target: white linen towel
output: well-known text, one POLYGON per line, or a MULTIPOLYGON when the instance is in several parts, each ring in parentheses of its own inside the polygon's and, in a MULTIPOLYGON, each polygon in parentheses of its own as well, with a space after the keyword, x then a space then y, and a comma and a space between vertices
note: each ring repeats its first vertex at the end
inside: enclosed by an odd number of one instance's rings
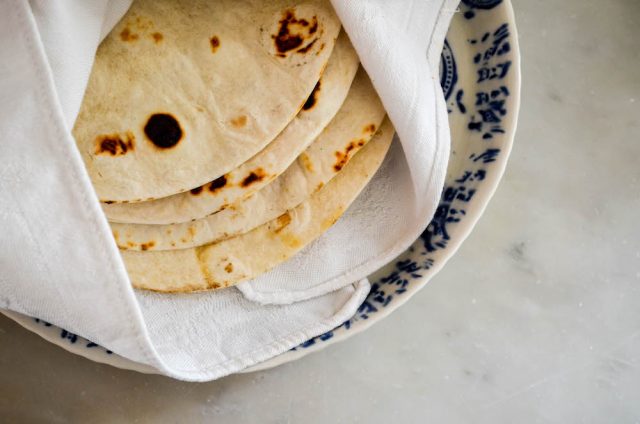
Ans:
POLYGON ((258 302, 287 304, 321 295, 348 285, 355 279, 375 271, 403 252, 425 229, 437 206, 444 180, 449 153, 449 132, 447 112, 438 78, 439 57, 451 14, 457 5, 455 1, 426 0, 420 1, 392 2, 381 0, 359 1, 336 1, 334 6, 396 129, 402 148, 396 142, 382 167, 365 192, 331 230, 290 261, 255 279, 238 285, 246 297, 258 302))
POLYGON ((444 179, 449 144, 445 108, 436 73, 437 57, 457 0, 334 1, 334 5, 394 123, 400 137, 375 180, 336 227, 291 261, 253 282, 216 292, 185 295, 163 295, 133 291, 70 131, 84 91, 97 45, 128 7, 128 0, 16 0, 0 2, 0 187, 0 307, 44 319, 102 345, 127 358, 150 365, 165 375, 192 381, 211 380, 263 361, 340 324, 353 314, 370 289, 365 275, 400 253, 418 235, 433 213, 444 179), (335 235, 342 230, 348 237, 335 235))

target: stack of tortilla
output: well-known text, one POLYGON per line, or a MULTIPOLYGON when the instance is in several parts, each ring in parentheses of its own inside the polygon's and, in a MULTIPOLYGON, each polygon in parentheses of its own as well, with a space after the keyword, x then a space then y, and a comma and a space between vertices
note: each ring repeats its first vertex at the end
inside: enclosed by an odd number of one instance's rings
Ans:
POLYGON ((327 0, 307 0, 299 5, 295 0, 215 0, 136 0, 125 16, 101 44, 73 132, 134 287, 164 292, 181 292, 223 288, 255 277, 288 259, 331 227, 360 193, 381 164, 395 133, 382 105, 349 40, 327 0))

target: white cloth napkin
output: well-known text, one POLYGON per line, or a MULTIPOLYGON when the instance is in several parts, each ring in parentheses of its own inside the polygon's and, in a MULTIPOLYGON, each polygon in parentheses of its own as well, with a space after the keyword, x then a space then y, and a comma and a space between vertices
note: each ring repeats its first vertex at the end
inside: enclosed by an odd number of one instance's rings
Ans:
POLYGON ((169 296, 133 291, 70 131, 78 110, 97 45, 130 4, 128 0, 17 0, 0 2, 0 160, 0 307, 43 319, 90 339, 129 359, 150 365, 168 376, 195 381, 215 379, 280 354, 307 339, 335 327, 352 315, 369 291, 366 274, 395 256, 415 238, 432 213, 443 182, 448 150, 448 128, 442 115, 444 107, 436 76, 437 58, 456 0, 358 1, 335 1, 336 8, 400 135, 402 148, 397 144, 373 184, 340 225, 351 234, 348 240, 336 238, 335 230, 307 249, 310 255, 299 255, 294 263, 308 268, 303 273, 286 263, 265 277, 265 289, 248 282, 241 291, 233 288, 211 293, 169 296), (376 233, 364 232, 358 221, 378 225, 376 233), (395 222, 396 241, 389 238, 390 224, 395 222), (268 303, 296 303, 285 305, 262 305, 250 299, 268 303), (345 252, 326 256, 328 248, 345 252), (425 59, 428 50, 431 67, 425 59), (366 200, 383 194, 379 200, 366 200))
POLYGON ((435 212, 444 182, 449 153, 449 133, 447 110, 439 82, 438 66, 440 54, 450 19, 458 2, 448 0, 398 1, 375 0, 363 1, 347 1, 333 0, 334 6, 397 131, 398 137, 380 170, 364 192, 334 227, 288 262, 253 280, 238 286, 247 298, 262 303, 286 304, 321 295, 348 285, 354 280, 375 271, 403 252, 424 230, 435 212))

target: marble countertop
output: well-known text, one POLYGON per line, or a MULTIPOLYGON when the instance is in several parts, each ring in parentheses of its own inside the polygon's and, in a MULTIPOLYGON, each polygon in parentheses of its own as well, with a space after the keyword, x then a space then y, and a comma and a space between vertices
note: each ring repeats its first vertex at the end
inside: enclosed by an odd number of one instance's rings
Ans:
POLYGON ((438 422, 640 423, 640 226, 636 220, 640 209, 640 26, 640 3, 636 0, 564 0, 513 0, 521 41, 523 73, 522 112, 512 158, 500 188, 472 235, 440 274, 405 306, 366 332, 296 362, 263 372, 233 376, 212 383, 192 384, 115 369, 80 358, 42 340, 6 318, 0 316, 0 417, 9 422, 132 422, 335 423, 438 422))

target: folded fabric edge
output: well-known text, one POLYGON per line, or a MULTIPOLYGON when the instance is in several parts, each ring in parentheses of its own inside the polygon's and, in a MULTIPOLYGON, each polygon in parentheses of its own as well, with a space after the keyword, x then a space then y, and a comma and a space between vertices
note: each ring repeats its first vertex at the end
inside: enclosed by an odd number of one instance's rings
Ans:
POLYGON ((160 373, 179 380, 195 382, 202 382, 215 380, 268 360, 293 348, 308 340, 325 333, 341 325, 353 316, 366 298, 371 288, 367 279, 363 279, 352 285, 343 288, 340 290, 352 290, 353 292, 346 302, 331 316, 306 327, 297 330, 286 336, 231 359, 226 362, 215 365, 208 369, 190 370, 173 368, 163 363, 162 369, 158 369, 160 373))
MULTIPOLYGON (((260 290, 252 285, 250 281, 242 283, 237 286, 246 299, 262 304, 289 304, 316 297, 341 288, 350 283, 349 275, 356 279, 359 272, 374 272, 373 266, 364 263, 344 275, 323 282, 310 288, 298 290, 260 290)), ((444 103, 444 96, 437 77, 439 60, 448 28, 459 3, 459 0, 443 0, 438 13, 438 18, 432 32, 429 37, 429 42, 425 51, 434 83, 435 103, 436 115, 442 116, 442 110, 444 103)), ((446 174, 446 165, 450 147, 450 138, 449 129, 436 127, 436 147, 434 164, 445 162, 444 170, 432 169, 429 185, 433 183, 439 188, 436 192, 438 197, 443 187, 446 174)), ((386 260, 385 264, 391 261, 412 243, 400 241, 382 255, 386 260)), ((438 199, 430 199, 428 204, 437 203, 438 199)), ((419 213, 434 214, 427 211, 419 211, 419 213)), ((434 122, 439 123, 438 118, 434 122)))
MULTIPOLYGON (((117 353, 125 347, 130 348, 136 345, 136 359, 152 366, 159 364, 159 359, 150 342, 149 335, 122 260, 119 255, 108 225, 75 142, 66 124, 59 98, 56 92, 52 73, 33 13, 28 3, 17 2, 10 6, 16 18, 16 22, 33 65, 33 72, 38 83, 33 86, 41 103, 45 118, 41 123, 48 126, 53 134, 57 136, 57 148, 65 152, 60 155, 67 158, 67 166, 64 175, 69 181, 78 199, 78 208, 94 231, 90 235, 101 249, 104 259, 110 263, 113 274, 108 295, 115 297, 114 301, 119 307, 119 314, 128 317, 129 328, 127 330, 130 338, 116 343, 105 342, 96 337, 88 336, 117 353)), ((35 311, 23 310, 16 310, 16 312, 33 316, 35 311)), ((56 322, 55 317, 45 317, 52 323, 65 325, 56 322)), ((70 329, 84 336, 82 329, 70 329)))

